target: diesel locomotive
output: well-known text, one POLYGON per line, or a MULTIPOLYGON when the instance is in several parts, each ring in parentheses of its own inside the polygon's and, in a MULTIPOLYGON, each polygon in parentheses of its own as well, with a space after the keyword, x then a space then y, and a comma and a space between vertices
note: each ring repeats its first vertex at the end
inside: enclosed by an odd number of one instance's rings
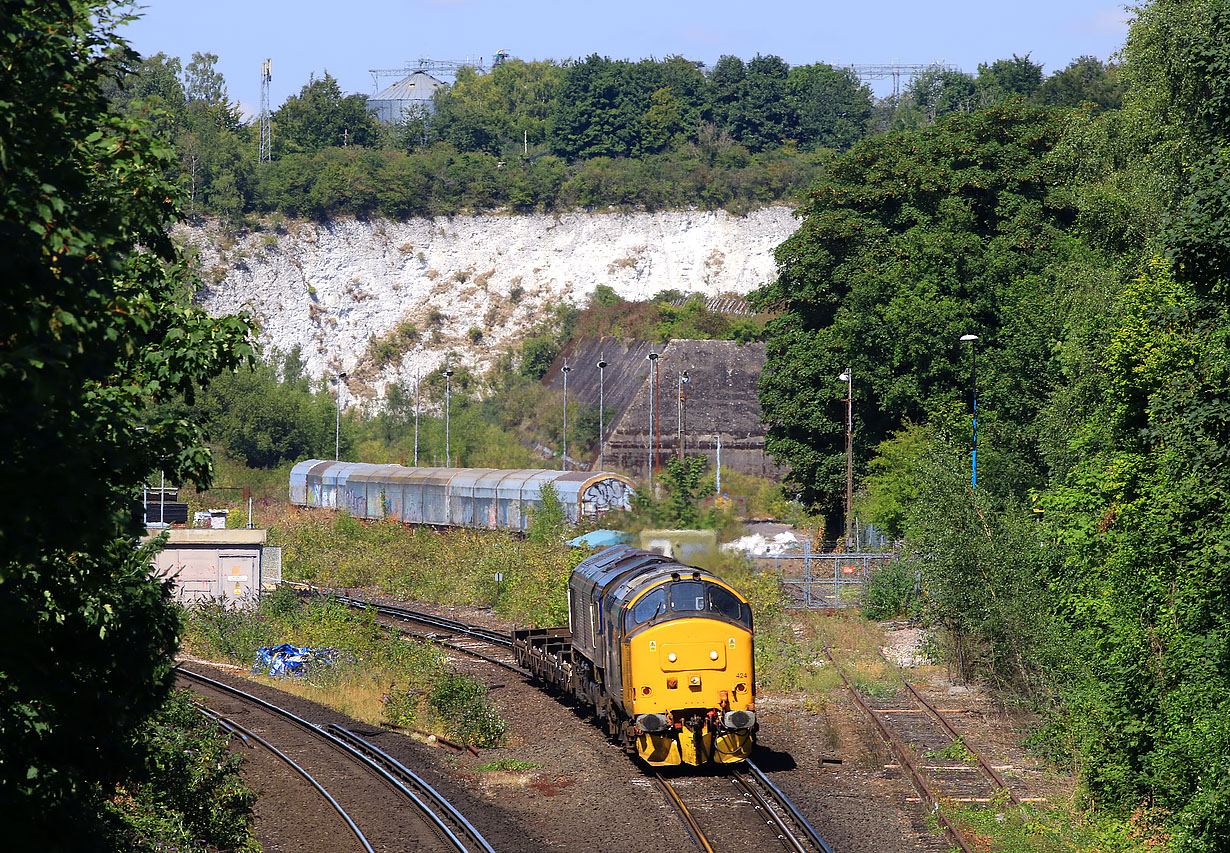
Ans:
POLYGON ((515 629, 514 644, 518 662, 541 680, 591 707, 610 735, 628 751, 653 766, 742 762, 750 755, 758 728, 755 712, 752 615, 747 600, 717 576, 654 553, 619 544, 596 553, 577 566, 568 585, 569 627, 515 629))

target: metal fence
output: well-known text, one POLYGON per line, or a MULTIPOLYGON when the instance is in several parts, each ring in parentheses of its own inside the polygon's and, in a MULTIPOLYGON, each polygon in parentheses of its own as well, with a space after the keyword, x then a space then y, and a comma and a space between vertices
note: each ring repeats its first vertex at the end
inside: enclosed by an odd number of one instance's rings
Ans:
POLYGON ((789 607, 813 609, 841 608, 858 605, 861 601, 868 576, 877 567, 895 561, 898 555, 892 553, 813 553, 806 544, 802 553, 760 556, 755 558, 756 566, 762 570, 772 570, 779 576, 786 593, 789 607))

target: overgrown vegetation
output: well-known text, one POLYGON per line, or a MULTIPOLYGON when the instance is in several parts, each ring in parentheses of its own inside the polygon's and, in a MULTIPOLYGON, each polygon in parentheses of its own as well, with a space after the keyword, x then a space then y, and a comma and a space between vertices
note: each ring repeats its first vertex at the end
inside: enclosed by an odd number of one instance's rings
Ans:
MULTIPOLYGON (((179 482, 209 482, 210 468, 199 430, 180 402, 210 377, 233 369, 251 354, 249 324, 243 317, 212 317, 190 304, 193 276, 166 235, 177 216, 179 189, 165 178, 175 167, 149 116, 122 116, 112 110, 101 86, 138 61, 116 30, 125 20, 119 5, 111 2, 11 0, 0 10, 0 164, 0 360, 0 481, 11 491, 24 482, 20 497, 4 502, 0 517, 0 828, 11 849, 132 849, 107 831, 112 819, 105 804, 120 784, 139 784, 138 760, 150 743, 149 722, 170 692, 179 623, 167 589, 148 572, 152 550, 138 545, 142 531, 133 508, 143 480, 160 469, 179 482)), ((206 785, 202 803, 220 792, 206 785)))
POLYGON ((409 530, 399 523, 377 521, 364 524, 343 513, 309 511, 288 517, 270 533, 282 547, 285 578, 330 587, 377 587, 393 597, 446 603, 486 606, 517 624, 554 626, 567 623, 566 581, 582 552, 560 546, 557 532, 535 541, 504 531, 455 530, 440 532, 424 528, 409 530), (503 574, 503 582, 497 585, 495 574, 503 574))
MULTIPOLYGON (((1226 252, 1230 194, 1225 178, 1230 137, 1230 7, 1222 0, 1157 0, 1137 8, 1115 83, 1080 111, 1003 103, 964 115, 962 109, 921 129, 864 140, 833 159, 805 202, 802 228, 778 250, 779 278, 754 300, 779 312, 766 331, 770 368, 761 389, 771 451, 792 469, 792 482, 836 521, 844 499, 844 388, 831 378, 853 365, 857 469, 869 473, 857 510, 904 541, 921 578, 920 614, 944 637, 943 655, 957 676, 978 677, 1047 712, 1049 724, 1035 739, 1041 749, 1080 772, 1082 804, 1097 805, 1090 839, 1113 823, 1121 834, 1138 808, 1149 831, 1139 837, 1183 852, 1225 850, 1230 843, 1230 740, 1223 722, 1230 711, 1229 483, 1230 388, 1230 253, 1226 252), (972 408, 977 391, 977 487, 973 484, 972 408)), ((936 115, 959 103, 968 83, 939 76, 936 115)), ((1023 80, 1024 63, 1001 69, 1023 80)))
POLYGON ((192 608, 186 613, 184 647, 192 653, 250 668, 260 647, 287 644, 334 649, 330 664, 313 664, 303 679, 279 680, 278 686, 319 701, 366 722, 434 731, 460 741, 486 747, 499 746, 507 726, 481 683, 448 668, 442 652, 431 644, 406 640, 375 622, 374 611, 361 611, 321 598, 302 598, 285 585, 275 593, 263 597, 256 611, 238 610, 218 604, 192 608))
POLYGON ((175 691, 140 731, 138 736, 139 770, 130 779, 120 783, 106 804, 106 814, 113 823, 110 833, 114 849, 142 853, 171 850, 206 850, 259 851, 252 832, 256 793, 246 786, 240 776, 241 754, 230 750, 231 735, 198 712, 188 691, 175 691))

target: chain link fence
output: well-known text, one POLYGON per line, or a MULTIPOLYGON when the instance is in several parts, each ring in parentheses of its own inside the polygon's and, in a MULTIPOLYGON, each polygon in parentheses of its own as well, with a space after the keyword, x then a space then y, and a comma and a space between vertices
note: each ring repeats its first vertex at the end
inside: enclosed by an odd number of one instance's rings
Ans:
POLYGON ((754 557, 754 562, 759 569, 772 571, 780 577, 790 607, 801 609, 818 609, 841 608, 860 605, 868 577, 873 570, 897 559, 896 553, 813 553, 806 544, 802 552, 754 557))

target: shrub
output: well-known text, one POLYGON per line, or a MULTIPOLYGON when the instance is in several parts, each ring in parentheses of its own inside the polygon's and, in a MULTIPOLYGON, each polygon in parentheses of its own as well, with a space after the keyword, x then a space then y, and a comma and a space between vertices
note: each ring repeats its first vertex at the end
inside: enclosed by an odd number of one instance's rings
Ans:
POLYGON ((880 566, 871 572, 866 583, 862 605, 862 613, 873 620, 897 618, 907 616, 915 610, 918 602, 918 574, 912 564, 901 559, 880 566))

